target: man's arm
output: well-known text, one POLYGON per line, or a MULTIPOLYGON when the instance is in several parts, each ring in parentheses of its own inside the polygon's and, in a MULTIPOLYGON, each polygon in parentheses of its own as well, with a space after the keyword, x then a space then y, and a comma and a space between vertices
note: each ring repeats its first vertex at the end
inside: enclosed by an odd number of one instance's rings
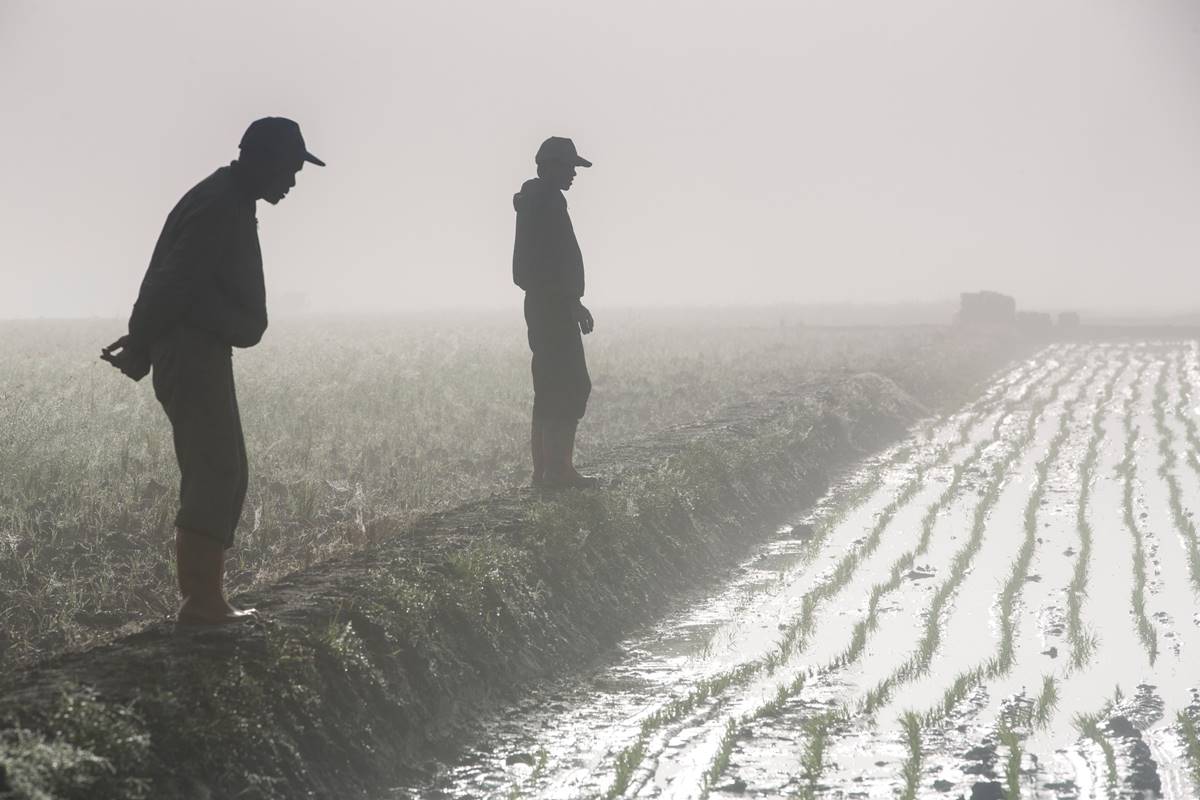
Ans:
POLYGON ((242 348, 252 347, 260 342, 268 324, 265 308, 257 312, 247 310, 219 290, 214 281, 200 288, 197 296, 188 313, 188 321, 197 327, 212 333, 231 346, 242 348))
POLYGON ((229 245, 233 219, 226 209, 214 204, 194 212, 180 222, 181 230, 169 245, 170 249, 154 262, 145 275, 129 323, 128 349, 148 353, 152 344, 173 326, 183 319, 196 298, 196 288, 211 280, 214 265, 229 245))

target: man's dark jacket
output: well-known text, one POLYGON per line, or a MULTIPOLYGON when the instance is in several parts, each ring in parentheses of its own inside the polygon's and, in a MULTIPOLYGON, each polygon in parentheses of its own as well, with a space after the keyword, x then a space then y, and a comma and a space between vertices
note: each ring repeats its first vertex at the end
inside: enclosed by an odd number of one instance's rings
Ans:
POLYGON ((234 347, 251 347, 259 342, 267 326, 265 290, 253 195, 246 189, 235 164, 221 168, 189 190, 170 213, 156 245, 129 322, 130 348, 146 353, 177 325, 188 325, 214 334, 221 342, 234 347))

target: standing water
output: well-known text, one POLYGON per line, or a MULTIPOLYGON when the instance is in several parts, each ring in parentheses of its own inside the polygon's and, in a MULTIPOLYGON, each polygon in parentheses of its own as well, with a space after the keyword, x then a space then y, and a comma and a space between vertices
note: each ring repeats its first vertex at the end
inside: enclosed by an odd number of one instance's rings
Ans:
POLYGON ((1200 364, 1193 343, 1054 346, 997 379, 979 400, 947 418, 927 422, 907 440, 865 463, 739 566, 728 581, 622 645, 610 663, 532 690, 521 702, 479 721, 478 738, 428 783, 396 788, 385 800, 406 798, 1003 797, 1059 798, 1200 796, 1200 613, 1200 548, 1191 510, 1200 499, 1200 364))

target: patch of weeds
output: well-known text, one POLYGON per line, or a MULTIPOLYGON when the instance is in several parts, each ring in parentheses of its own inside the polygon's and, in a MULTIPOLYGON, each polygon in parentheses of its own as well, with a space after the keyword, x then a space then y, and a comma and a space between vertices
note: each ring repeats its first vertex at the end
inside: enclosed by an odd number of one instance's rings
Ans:
POLYGON ((615 760, 613 782, 605 796, 606 800, 612 800, 624 794, 629 787, 636 769, 641 763, 645 756, 647 741, 645 734, 641 734, 634 743, 620 752, 615 760))
POLYGON ((137 800, 150 797, 150 781, 147 775, 150 740, 141 718, 129 708, 103 702, 87 690, 77 687, 64 687, 43 726, 52 736, 39 735, 20 727, 0 733, 0 769, 15 797, 36 800, 115 797, 137 800))
POLYGON ((1005 763, 1006 797, 1010 800, 1016 800, 1021 797, 1021 763, 1023 754, 1021 736, 1011 728, 1007 726, 1001 726, 998 732, 1000 744, 1005 747, 1007 752, 1005 763))
POLYGON ((1200 732, 1195 720, 1185 711, 1179 711, 1177 719, 1192 782, 1196 791, 1200 794, 1200 732))
POLYGON ((1075 726, 1080 735, 1096 744, 1101 749, 1105 763, 1105 776, 1106 792, 1109 797, 1115 797, 1118 779, 1115 752, 1112 744, 1104 735, 1099 723, 1107 716, 1107 705, 1106 709, 1098 713, 1088 714, 1078 714, 1074 719, 1075 726))
POLYGON ((737 742, 738 734, 738 724, 736 720, 728 719, 722 737, 718 744, 717 751, 707 771, 704 776, 702 793, 706 798, 711 788, 728 768, 733 748, 737 742))
POLYGON ((901 720, 909 755, 905 761, 902 770, 904 785, 901 796, 903 800, 916 800, 920 786, 920 781, 923 761, 921 721, 917 715, 911 711, 905 713, 901 720))
POLYGON ((1048 674, 1043 676, 1043 685, 1033 708, 1032 722, 1038 727, 1044 729, 1049 723, 1051 717, 1059 702, 1059 694, 1056 677, 1048 674))
POLYGON ((801 774, 802 786, 799 796, 803 800, 816 800, 821 794, 820 782, 825 768, 825 754, 830 728, 836 717, 832 714, 823 714, 805 722, 803 726, 806 738, 801 764, 801 774))

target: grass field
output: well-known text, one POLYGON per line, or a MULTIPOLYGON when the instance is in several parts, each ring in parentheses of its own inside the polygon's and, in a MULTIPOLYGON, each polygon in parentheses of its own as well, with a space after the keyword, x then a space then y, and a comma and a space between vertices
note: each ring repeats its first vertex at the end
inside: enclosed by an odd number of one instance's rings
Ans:
MULTIPOLYGON (((242 590, 393 534, 418 515, 528 482, 527 429, 531 393, 523 326, 517 317, 477 315, 281 321, 272 326, 262 347, 234 355, 252 470, 250 490, 229 575, 233 590, 242 590)), ((171 613, 176 601, 170 557, 177 477, 168 427, 147 380, 134 385, 95 357, 121 330, 119 322, 0 322, 0 367, 7 378, 0 392, 0 671, 52 651, 102 641, 144 620, 171 613)), ((725 406, 775 393, 826 372, 877 371, 937 401, 937 382, 921 370, 944 332, 934 329, 825 329, 782 325, 778 320, 628 312, 599 318, 598 332, 589 339, 589 360, 595 388, 579 441, 581 461, 605 445, 707 417, 725 406)))

